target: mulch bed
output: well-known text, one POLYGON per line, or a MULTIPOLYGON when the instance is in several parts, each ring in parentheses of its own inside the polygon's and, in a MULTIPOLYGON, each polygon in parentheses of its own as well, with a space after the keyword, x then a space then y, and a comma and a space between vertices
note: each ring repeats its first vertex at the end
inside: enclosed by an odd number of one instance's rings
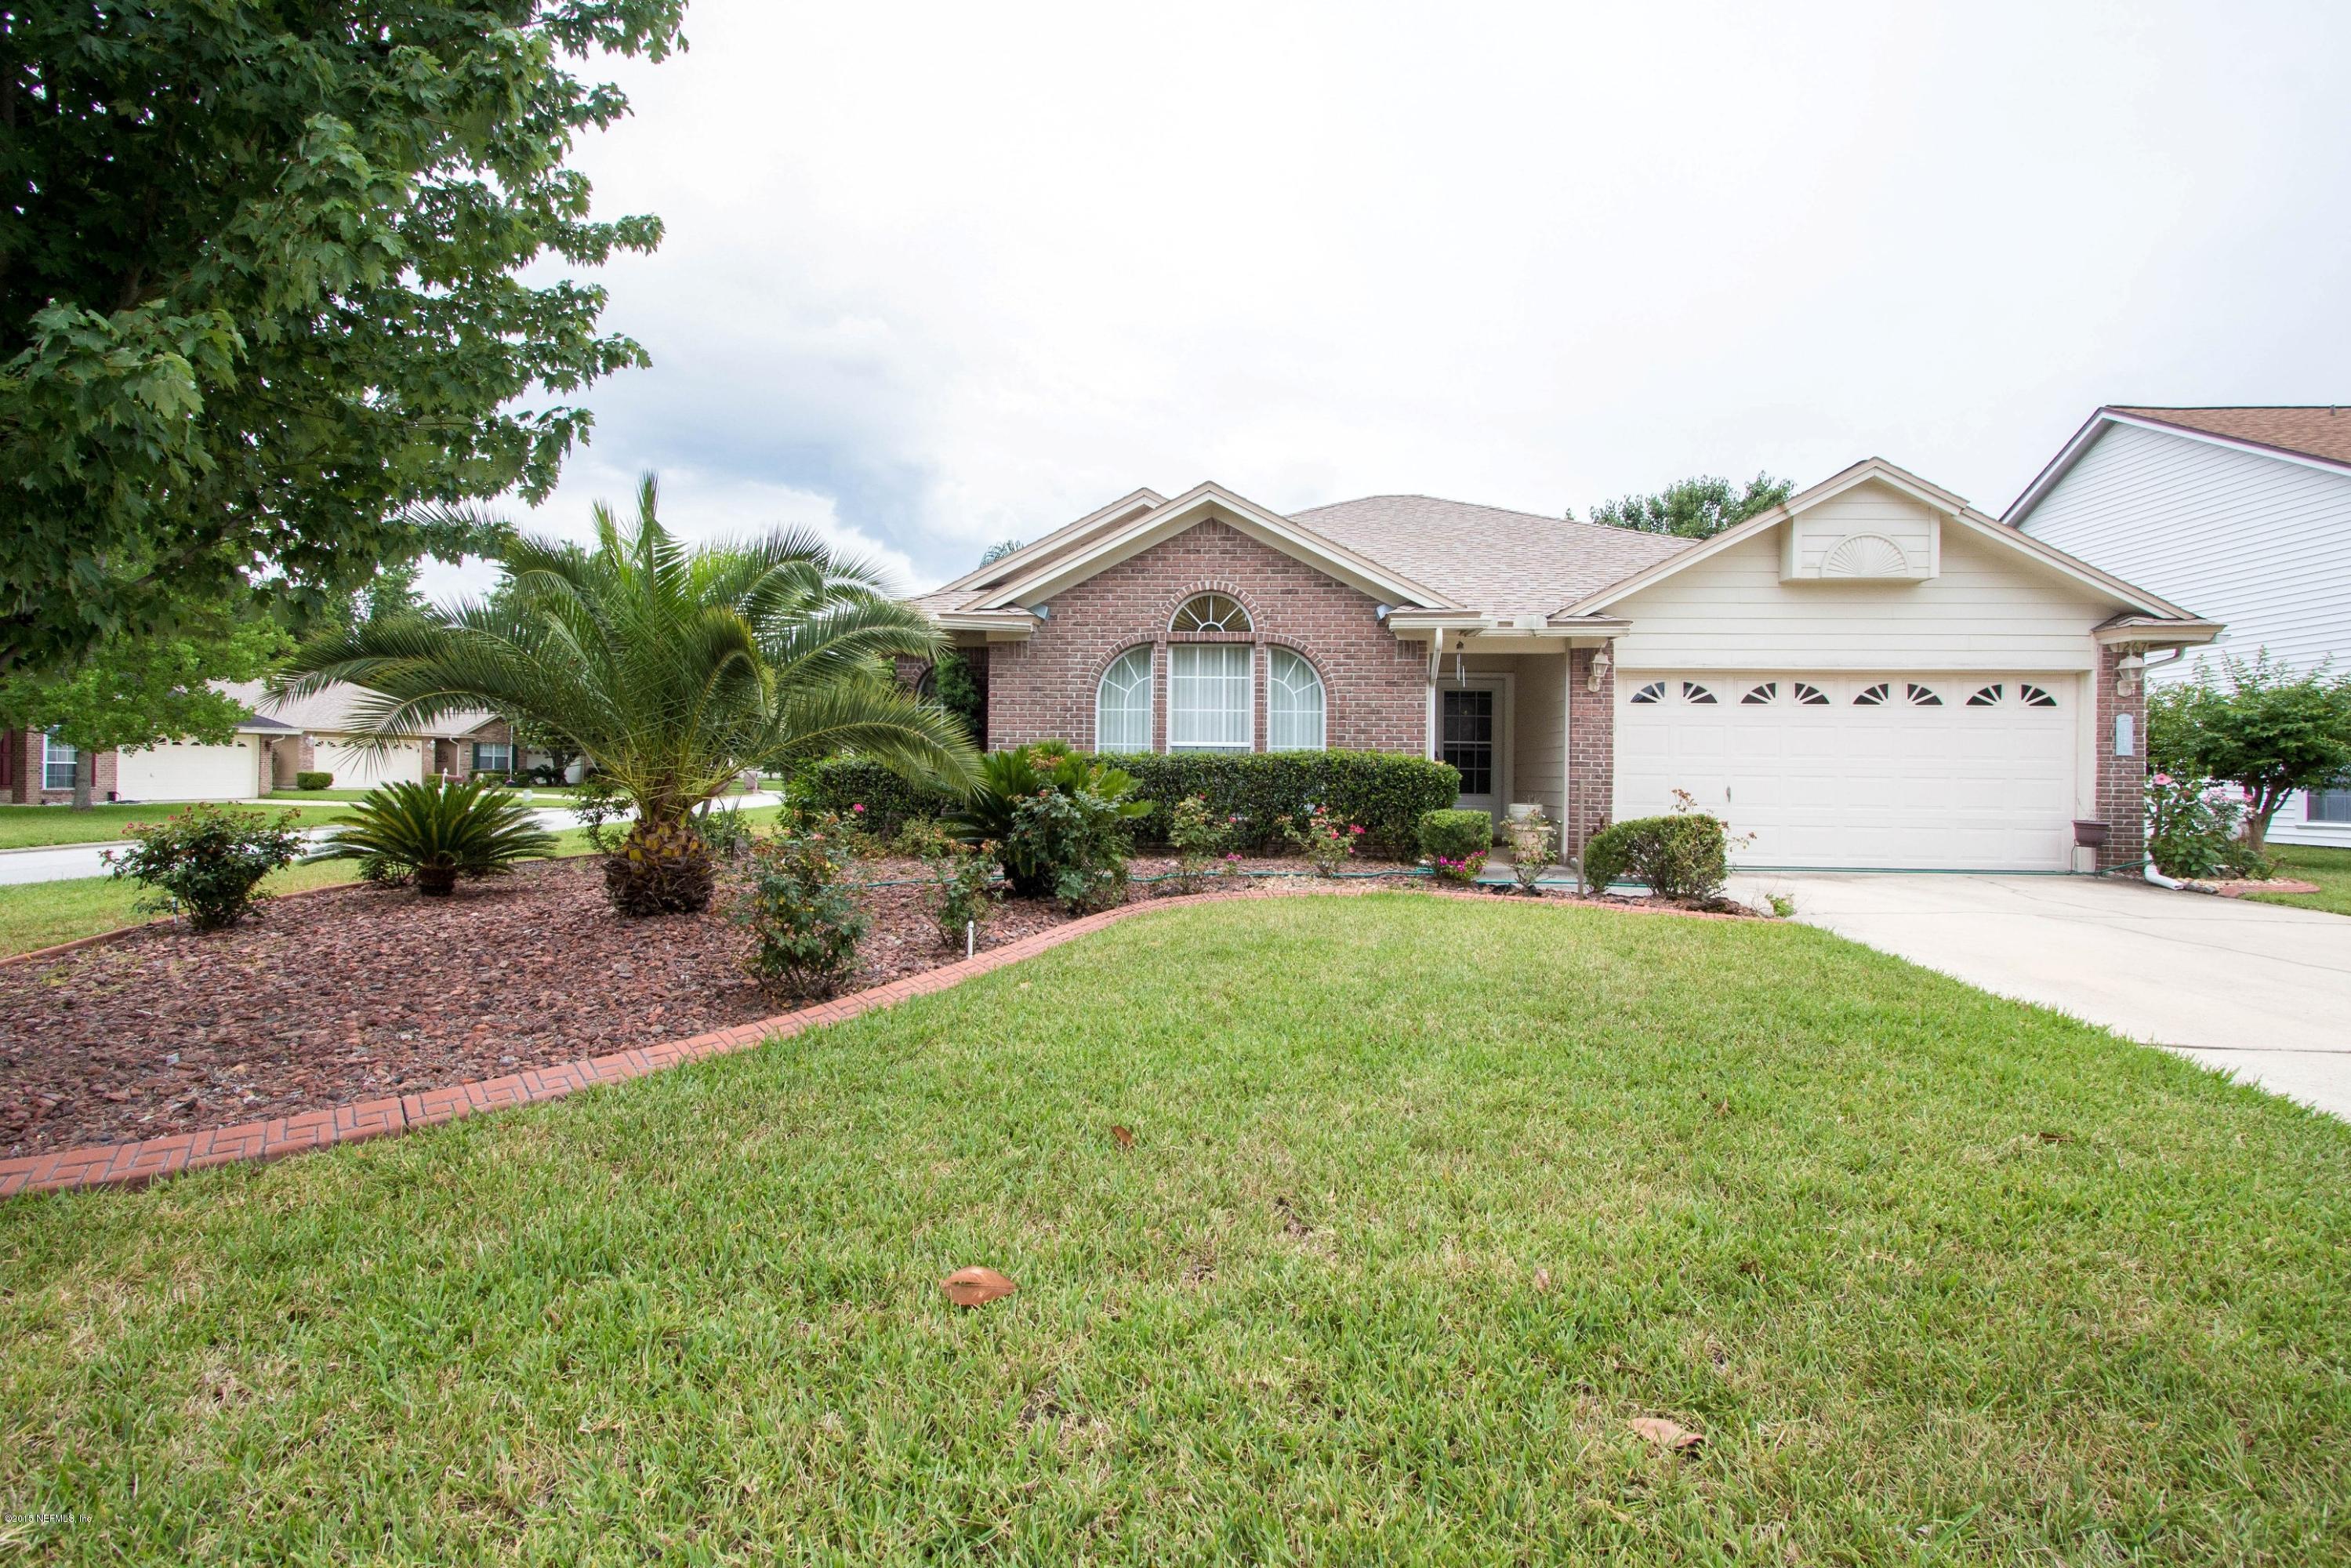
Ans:
MULTIPOLYGON (((704 915, 626 921, 605 904, 601 861, 582 859, 536 864, 508 878, 465 883, 445 901, 361 886, 274 902, 236 929, 201 936, 175 924, 150 926, 47 960, 0 967, 0 1157, 156 1137, 283 1116, 374 1097, 423 1091, 720 1030, 789 1010, 795 1003, 759 990, 741 967, 747 938, 725 912, 726 890, 704 915)), ((939 944, 920 886, 863 888, 856 894, 870 920, 858 989, 881 985, 962 957, 939 944)), ((979 945, 996 946, 1063 923, 1067 916, 1049 903, 1005 899, 979 945)), ((857 880, 882 883, 920 874, 913 862, 863 862, 857 880)), ((1134 861, 1137 878, 1172 869, 1167 861, 1134 861)), ((1137 883, 1131 896, 1146 900, 1174 886, 1137 883)), ((1407 869, 1359 862, 1357 872, 1407 869)))

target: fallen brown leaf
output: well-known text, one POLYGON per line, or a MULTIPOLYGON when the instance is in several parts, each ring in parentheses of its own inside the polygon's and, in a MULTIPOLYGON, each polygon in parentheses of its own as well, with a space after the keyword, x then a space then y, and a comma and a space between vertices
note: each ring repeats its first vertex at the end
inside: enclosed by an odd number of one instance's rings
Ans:
POLYGON ((1552 1278, 1547 1269, 1538 1269, 1533 1275, 1533 1286, 1537 1291, 1548 1291, 1552 1285, 1552 1278))
POLYGON ((1659 1448, 1677 1452, 1687 1452, 1696 1449, 1704 1440, 1703 1435, 1666 1418, 1645 1416, 1632 1418, 1628 1424, 1634 1432, 1659 1448))
POLYGON ((1115 1143, 1123 1149, 1131 1148, 1134 1143, 1134 1135, 1131 1129, 1123 1124, 1114 1124, 1111 1129, 1111 1134, 1115 1143))
POLYGON ((1015 1282, 997 1270, 982 1266, 972 1266, 956 1271, 941 1281, 941 1287, 951 1301, 960 1307, 974 1308, 1011 1294, 1018 1289, 1015 1282))

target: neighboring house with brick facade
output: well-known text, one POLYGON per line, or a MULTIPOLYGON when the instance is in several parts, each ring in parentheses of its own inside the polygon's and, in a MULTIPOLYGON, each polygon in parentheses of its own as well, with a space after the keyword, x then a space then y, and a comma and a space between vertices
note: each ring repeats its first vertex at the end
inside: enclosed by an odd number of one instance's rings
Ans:
MULTIPOLYGON (((303 698, 273 699, 258 681, 221 686, 249 709, 228 743, 170 742, 150 747, 99 752, 93 760, 92 800, 125 802, 251 800, 295 786, 298 771, 331 772, 336 788, 366 789, 389 780, 420 781, 437 775, 462 779, 478 771, 502 774, 549 760, 545 753, 528 751, 518 757, 507 722, 486 712, 463 712, 376 744, 360 713, 366 692, 340 684, 303 698)), ((54 804, 70 800, 76 752, 37 730, 0 736, 0 803, 54 804)))
POLYGON ((2216 626, 1979 513, 1948 491, 1873 458, 1709 540, 1696 542, 1422 497, 1379 497, 1280 515, 1212 484, 1171 498, 1143 489, 916 600, 957 647, 984 689, 987 746, 1059 738, 1098 750, 1381 748, 1443 758, 1463 773, 1462 804, 1493 812, 1540 803, 1575 850, 1606 821, 1667 811, 1681 793, 1754 838, 1738 858, 1746 866, 2074 870, 2137 863, 2142 852, 2139 662, 2150 652, 2209 642, 2216 626))
MULTIPOLYGON (((2161 593, 2189 599, 2227 624, 2213 645, 2148 671, 2155 682, 2192 679, 2227 656, 2249 660, 2259 651, 2297 671, 2330 664, 2335 673, 2351 673, 2351 408, 2331 406, 2108 407, 2098 409, 2011 506, 2002 521, 2161 593)), ((2277 811, 2265 835, 2271 841, 2351 847, 2351 779, 2339 787, 2292 796, 2277 811)))

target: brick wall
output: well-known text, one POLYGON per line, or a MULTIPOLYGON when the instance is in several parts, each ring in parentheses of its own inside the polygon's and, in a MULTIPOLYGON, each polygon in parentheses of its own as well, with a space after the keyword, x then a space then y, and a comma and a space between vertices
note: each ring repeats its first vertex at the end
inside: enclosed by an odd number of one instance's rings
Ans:
POLYGON ((1155 647, 1155 746, 1165 747, 1167 643, 1179 641, 1245 641, 1257 645, 1256 746, 1264 747, 1266 644, 1286 645, 1314 664, 1326 689, 1326 743, 1331 748, 1426 752, 1426 666, 1419 645, 1400 643, 1376 620, 1374 600, 1218 522, 1204 522, 1054 596, 1050 617, 1025 643, 996 645, 987 650, 987 744, 998 748, 1058 737, 1089 749, 1093 744, 1095 693, 1101 674, 1113 660, 1142 643, 1155 647), (1176 608, 1189 596, 1210 590, 1230 594, 1249 610, 1253 632, 1240 638, 1171 634, 1166 628, 1176 608))
POLYGON ((2116 695, 2117 667, 2127 648, 2102 647, 2095 681, 2097 774, 2096 816, 2107 823, 2107 843, 2095 856, 2099 870, 2134 866, 2146 856, 2145 761, 2147 735, 2145 683, 2142 678, 2132 696, 2116 695), (2133 733, 2132 756, 2115 756, 2115 727, 2117 715, 2129 715, 2133 733))
POLYGON ((1587 688, 1596 649, 1573 649, 1569 655, 1569 768, 1567 820, 1562 831, 1562 859, 1579 855, 1585 841, 1608 824, 1613 808, 1613 730, 1615 674, 1613 666, 1603 675, 1597 693, 1587 688))
MULTIPOLYGON (((40 731, 27 730, 8 735, 9 764, 5 789, 6 803, 29 804, 67 802, 72 800, 71 789, 51 790, 44 789, 44 740, 40 731)), ((105 802, 117 788, 117 760, 115 751, 108 750, 95 754, 91 799, 97 802, 105 802)))

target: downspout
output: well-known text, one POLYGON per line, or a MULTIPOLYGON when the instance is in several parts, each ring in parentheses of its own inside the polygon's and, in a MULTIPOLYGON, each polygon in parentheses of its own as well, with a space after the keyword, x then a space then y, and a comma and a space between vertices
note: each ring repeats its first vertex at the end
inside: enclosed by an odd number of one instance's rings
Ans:
MULTIPOLYGON (((2159 872, 2150 855, 2143 863, 2143 874, 2147 883, 2174 891, 2183 890, 2184 884, 2179 881, 2169 877, 2159 872)), ((2154 668, 2176 663, 2183 658, 2186 651, 2185 645, 2175 645, 2168 650, 2168 657, 2157 661, 2144 661, 2139 674, 2142 690, 2144 690, 2147 673, 2154 668)))

